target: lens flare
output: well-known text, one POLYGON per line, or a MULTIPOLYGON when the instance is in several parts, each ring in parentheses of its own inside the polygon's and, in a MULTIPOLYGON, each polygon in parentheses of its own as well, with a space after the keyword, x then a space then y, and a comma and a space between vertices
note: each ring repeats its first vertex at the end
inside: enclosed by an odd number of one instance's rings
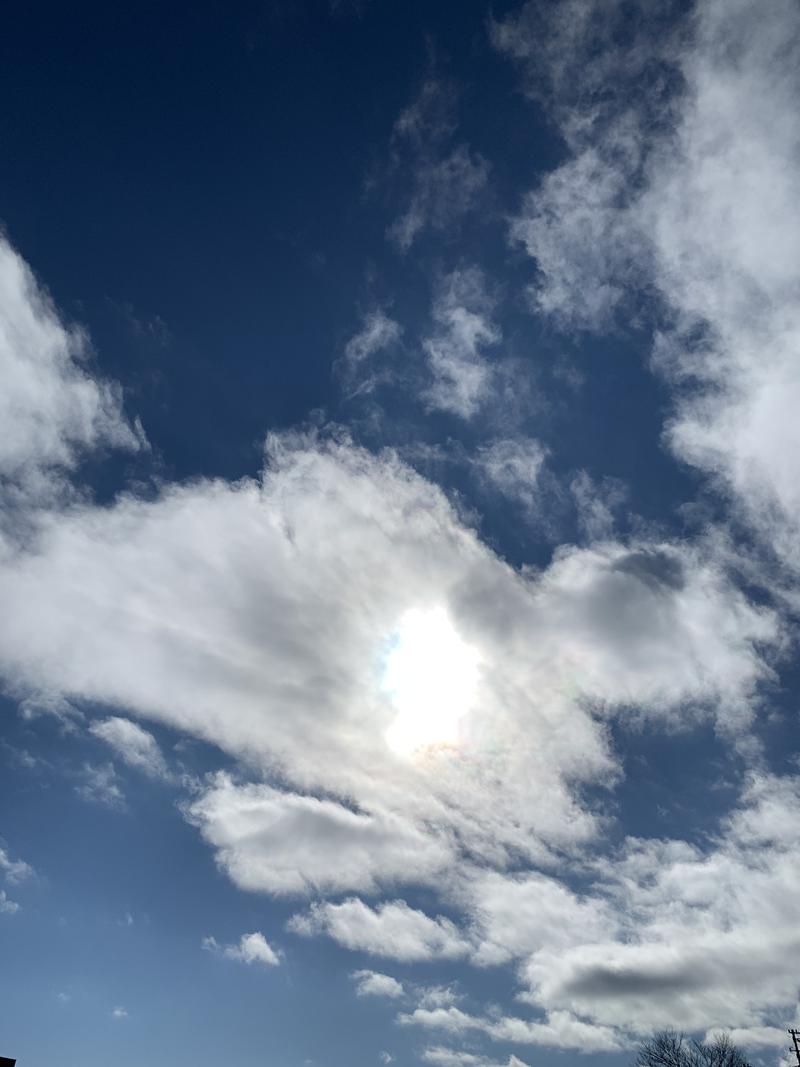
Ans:
POLYGON ((409 756, 420 749, 440 745, 456 745, 459 741, 461 720, 474 703, 478 680, 479 656, 475 649, 463 642, 443 608, 409 610, 401 619, 386 661, 383 686, 398 714, 386 734, 387 743, 397 754, 409 756))

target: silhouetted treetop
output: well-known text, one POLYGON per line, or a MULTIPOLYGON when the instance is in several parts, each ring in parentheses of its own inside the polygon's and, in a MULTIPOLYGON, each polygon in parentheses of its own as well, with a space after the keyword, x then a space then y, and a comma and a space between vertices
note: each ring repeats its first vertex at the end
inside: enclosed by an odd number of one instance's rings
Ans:
POLYGON ((703 1043, 687 1039, 684 1035, 672 1030, 666 1030, 658 1033, 640 1045, 634 1067, 751 1067, 750 1063, 727 1035, 721 1034, 711 1042, 703 1043))

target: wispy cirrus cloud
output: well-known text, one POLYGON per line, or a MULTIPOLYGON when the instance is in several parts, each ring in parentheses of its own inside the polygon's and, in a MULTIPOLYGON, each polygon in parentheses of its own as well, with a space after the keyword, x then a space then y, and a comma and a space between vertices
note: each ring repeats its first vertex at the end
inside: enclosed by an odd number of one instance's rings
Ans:
POLYGON ((432 310, 434 330, 422 340, 433 382, 423 394, 428 406, 468 419, 477 413, 491 391, 493 376, 491 364, 484 358, 483 349, 498 345, 502 334, 493 320, 494 301, 488 290, 483 272, 473 266, 466 266, 454 270, 439 280, 434 296, 432 310))
POLYGON ((606 330, 626 316, 648 317, 656 330, 651 360, 674 389, 675 408, 664 435, 677 457, 708 473, 767 548, 797 570, 798 475, 791 457, 796 456, 796 341, 800 319, 795 249, 800 239, 799 199, 800 124, 797 119, 799 26, 796 4, 783 0, 765 12, 747 0, 702 3, 681 20, 674 5, 637 4, 633 15, 617 0, 547 5, 532 1, 493 28, 496 47, 521 64, 529 93, 553 116, 569 150, 568 158, 528 195, 510 231, 535 260, 538 275, 531 291, 535 307, 568 327, 606 330))
POLYGON ((524 436, 494 439, 478 448, 472 462, 482 481, 495 491, 520 505, 529 512, 534 512, 541 495, 540 478, 548 451, 538 440, 524 436))
POLYGON ((95 737, 107 743, 125 763, 153 778, 166 778, 169 772, 162 753, 156 740, 151 733, 132 721, 118 716, 112 716, 92 724, 88 731, 95 737))
POLYGON ((389 317, 382 308, 376 308, 364 314, 360 330, 349 339, 345 346, 345 357, 351 365, 358 365, 371 356, 396 342, 402 336, 402 328, 399 323, 389 317))
POLYGON ((75 787, 75 791, 80 798, 89 803, 100 804, 113 809, 123 810, 126 806, 125 795, 113 764, 109 762, 104 764, 93 764, 86 761, 80 773, 80 782, 75 787))
POLYGON ((425 78, 417 95, 396 121, 392 138, 392 175, 407 190, 403 195, 405 207, 388 229, 387 235, 401 252, 407 252, 422 232, 428 229, 442 232, 457 226, 462 218, 480 204, 487 187, 490 169, 487 160, 456 138, 458 127, 456 116, 458 91, 455 85, 432 72, 425 78))

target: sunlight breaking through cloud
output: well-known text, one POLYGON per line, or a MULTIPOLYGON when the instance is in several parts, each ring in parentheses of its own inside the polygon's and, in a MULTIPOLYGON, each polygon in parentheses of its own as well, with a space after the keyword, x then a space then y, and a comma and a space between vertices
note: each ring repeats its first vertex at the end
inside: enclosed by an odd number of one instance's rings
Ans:
POLYGON ((393 638, 391 650, 387 656, 383 685, 397 711, 396 718, 385 734, 390 747, 400 755, 410 755, 422 748, 439 745, 456 745, 460 742, 462 720, 472 707, 476 696, 480 658, 476 650, 462 640, 443 608, 411 609, 403 617, 393 638))

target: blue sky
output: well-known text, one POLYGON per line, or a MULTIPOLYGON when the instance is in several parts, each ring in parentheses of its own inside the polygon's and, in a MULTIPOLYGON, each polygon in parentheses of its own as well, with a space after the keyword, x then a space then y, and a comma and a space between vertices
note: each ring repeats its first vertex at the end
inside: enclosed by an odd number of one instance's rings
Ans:
POLYGON ((757 1064, 785 1064, 785 1027, 798 1024, 798 753, 796 631, 800 597, 798 84, 800 16, 795 0, 422 2, 275 0, 224 5, 16 5, 0 40, 0 371, 0 799, 0 1051, 27 1067, 155 1064, 302 1067, 548 1067, 577 1061, 617 1067, 653 1030, 671 1025, 703 1038, 725 1028, 757 1064))

